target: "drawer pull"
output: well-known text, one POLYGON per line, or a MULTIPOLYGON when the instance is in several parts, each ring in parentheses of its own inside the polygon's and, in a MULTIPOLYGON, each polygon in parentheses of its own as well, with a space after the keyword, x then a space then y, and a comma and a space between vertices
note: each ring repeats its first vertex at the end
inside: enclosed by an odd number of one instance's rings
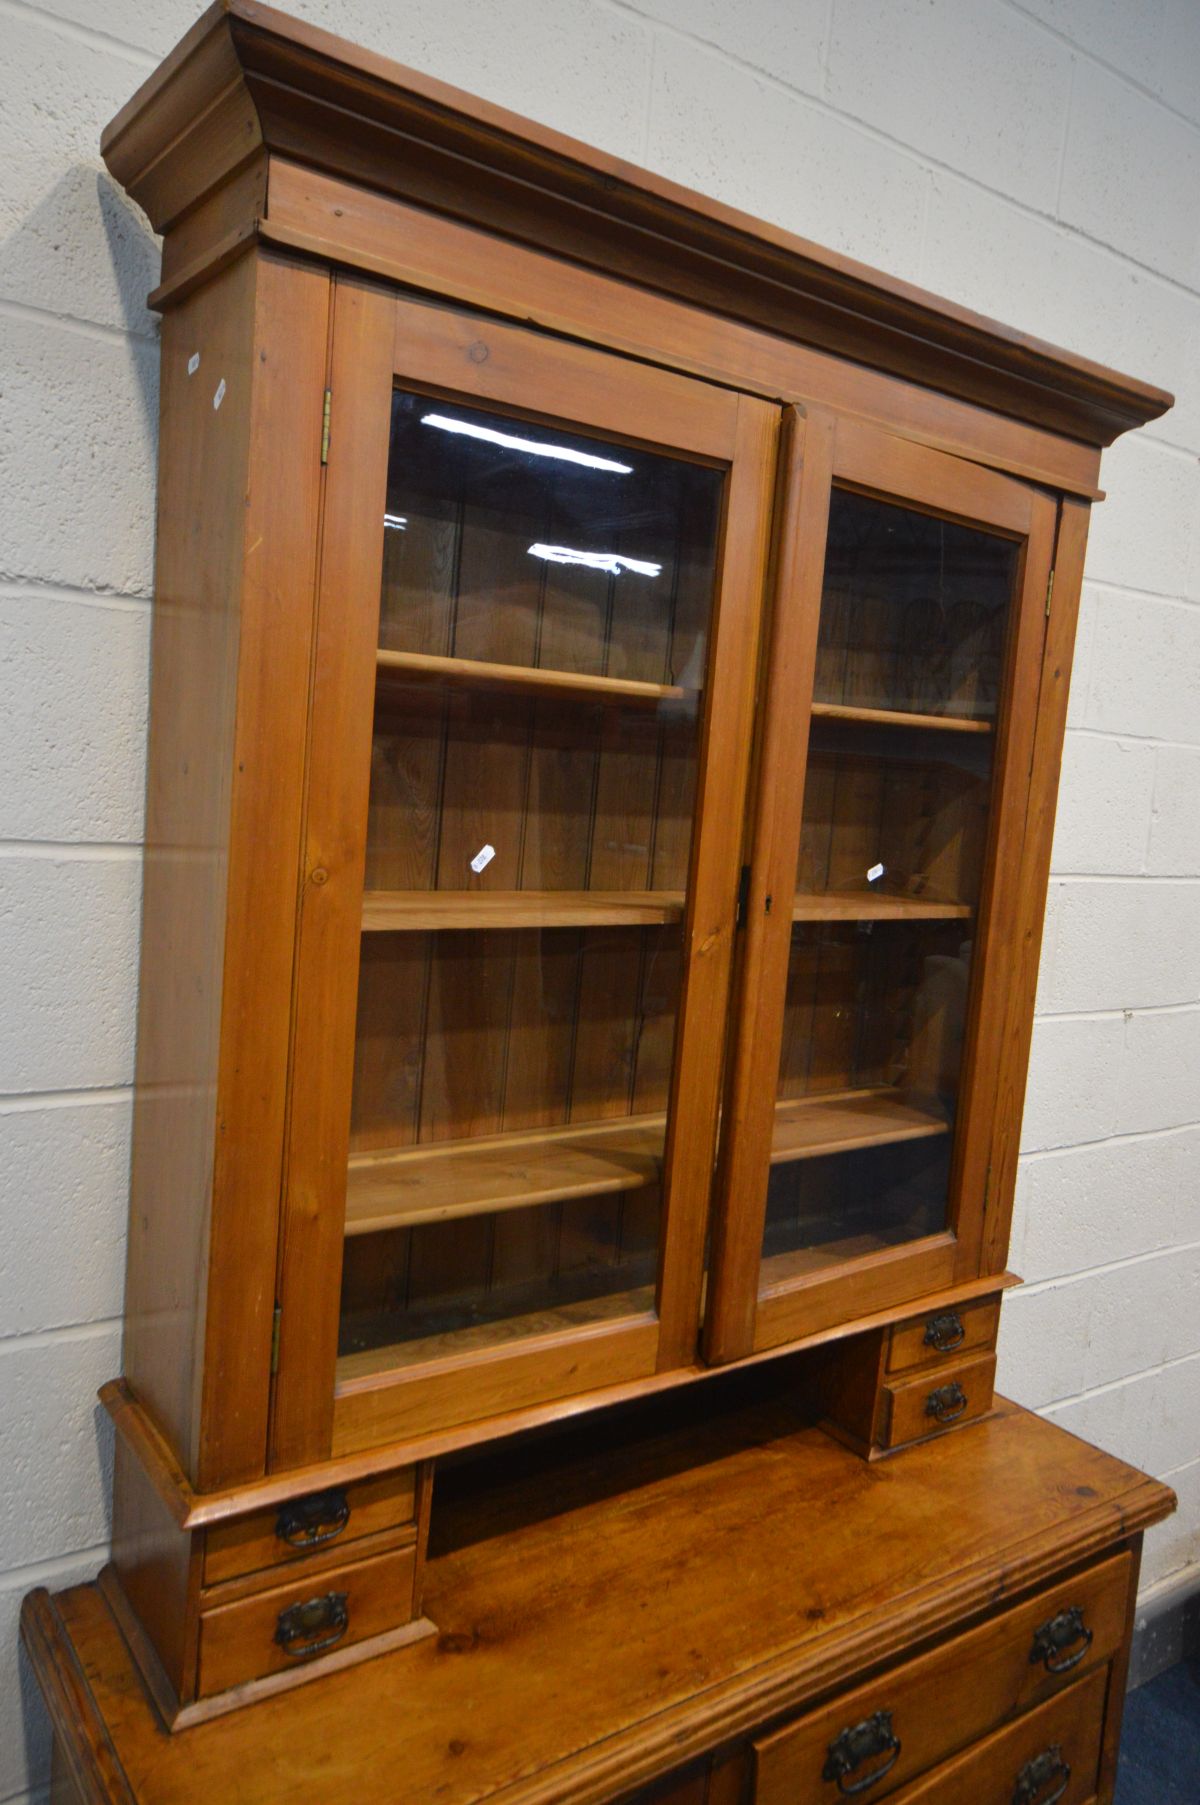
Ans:
POLYGON ((306 1658, 328 1649, 340 1641, 348 1628, 347 1594, 332 1592, 289 1607, 279 1613, 274 1640, 290 1658, 306 1658))
POLYGON ((828 1745, 826 1761, 822 1773, 823 1781, 836 1781, 839 1792, 846 1796, 861 1794, 880 1780, 891 1770, 901 1751, 901 1743, 893 1734, 892 1718, 890 1711, 882 1710, 859 1723, 845 1729, 828 1745), (858 1780, 849 1781, 848 1777, 863 1763, 880 1755, 889 1756, 881 1765, 858 1780))
POLYGON ((926 1400, 925 1414, 944 1424, 954 1421, 964 1413, 968 1406, 968 1399, 961 1386, 956 1380, 931 1392, 926 1400))
POLYGON ((966 1338, 966 1331, 961 1316, 954 1310, 930 1318, 927 1324, 923 1343, 940 1353, 952 1351, 961 1346, 966 1338))
POLYGON ((1048 1672, 1057 1674, 1069 1671, 1084 1658, 1093 1641, 1093 1632, 1085 1626, 1083 1610, 1077 1606, 1064 1610, 1041 1626, 1035 1632, 1029 1659, 1031 1666, 1041 1662, 1048 1672), (1055 1658, 1077 1643, 1079 1647, 1065 1659, 1055 1658))
POLYGON ((279 1511, 275 1531, 277 1537, 293 1548, 311 1548, 330 1542, 342 1533, 350 1520, 350 1509, 344 1490, 332 1489, 285 1503, 279 1511))
POLYGON ((1018 1775, 1011 1805, 1053 1805, 1063 1797, 1071 1777, 1070 1765, 1063 1759, 1061 1745, 1053 1745, 1027 1763, 1018 1775), (1042 1792, 1044 1788, 1057 1779, 1059 1783, 1053 1792, 1042 1792))

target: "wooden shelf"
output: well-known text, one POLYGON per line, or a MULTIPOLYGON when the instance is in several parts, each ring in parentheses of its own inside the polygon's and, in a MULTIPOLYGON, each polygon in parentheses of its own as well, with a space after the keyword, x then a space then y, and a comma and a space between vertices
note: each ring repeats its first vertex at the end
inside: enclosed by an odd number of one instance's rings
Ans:
POLYGON ((422 1144, 396 1151, 356 1156, 351 1160, 347 1185, 346 1235, 352 1235, 550 1203, 570 1198, 637 1189, 660 1176, 666 1119, 664 1112, 473 1139, 422 1144))
POLYGON ((364 932, 467 930, 618 925, 629 926, 674 923, 683 918, 684 892, 528 891, 369 891, 364 893, 362 925, 364 932))
POLYGON ((679 686, 575 672, 409 652, 380 648, 377 653, 377 675, 380 680, 415 681, 447 681, 474 687, 492 688, 535 695, 543 694, 574 695, 615 702, 652 704, 698 699, 699 691, 679 686))
POLYGON ((771 1156, 771 1164, 949 1133, 949 1124, 942 1117, 908 1103, 891 1087, 814 1095, 778 1103, 771 1156))
MULTIPOLYGON (((657 1182, 661 1174, 666 1118, 662 1112, 471 1139, 435 1142, 352 1157, 348 1172, 345 1233, 349 1236, 547 1204, 572 1198, 632 1190, 657 1182)), ((947 1133, 947 1122, 902 1100, 892 1089, 848 1090, 783 1102, 777 1106, 772 1163, 947 1133)))
POLYGON ((864 891, 860 892, 826 892, 796 895, 792 916, 793 921, 917 920, 968 919, 973 913, 971 905, 864 891))
POLYGON ((861 707, 845 704, 814 702, 811 708, 812 718, 819 719, 965 733, 988 734, 993 732, 993 723, 989 720, 950 715, 941 715, 861 707))
MULTIPOLYGON (((426 1333, 403 1341, 381 1340, 379 1345, 338 1355, 337 1385, 443 1361, 491 1353, 536 1338, 568 1336, 590 1328, 641 1318, 652 1321, 655 1299, 654 1283, 639 1283, 635 1273, 623 1275, 625 1288, 602 1292, 598 1286, 613 1282, 614 1274, 596 1274, 593 1288, 584 1286, 584 1295, 559 1301, 538 1298, 538 1286, 508 1287, 504 1293, 491 1296, 494 1306, 502 1301, 510 1306, 509 1313, 475 1321, 463 1310, 456 1323, 454 1311, 427 1312, 426 1333)), ((382 1337, 394 1332, 394 1324, 385 1322, 372 1326, 382 1337)))

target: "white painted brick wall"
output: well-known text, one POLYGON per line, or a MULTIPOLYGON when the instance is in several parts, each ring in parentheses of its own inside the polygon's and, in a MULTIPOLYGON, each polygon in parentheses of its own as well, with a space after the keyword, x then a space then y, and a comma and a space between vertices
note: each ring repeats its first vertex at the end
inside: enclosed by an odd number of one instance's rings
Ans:
MULTIPOLYGON (((1006 1304, 1000 1378, 1011 1393, 1176 1485, 1180 1515, 1148 1539, 1147 1586, 1200 1562, 1200 214, 1200 6, 1186 0, 597 0, 292 0, 314 21, 976 308, 1176 390, 1176 411, 1105 458, 1108 500, 1095 515, 1076 668, 1012 1256, 1030 1283, 1006 1304)), ((142 303, 158 268, 155 241, 98 162, 100 128, 198 13, 201 0, 0 0, 4 88, 0 119, 0 364, 6 407, 0 454, 0 932, 5 990, 0 1049, 0 1802, 45 1784, 46 1727, 14 1640, 20 1594, 94 1573, 104 1554, 109 1445, 93 1392, 117 1368, 132 1055, 153 509, 156 325, 142 303)))

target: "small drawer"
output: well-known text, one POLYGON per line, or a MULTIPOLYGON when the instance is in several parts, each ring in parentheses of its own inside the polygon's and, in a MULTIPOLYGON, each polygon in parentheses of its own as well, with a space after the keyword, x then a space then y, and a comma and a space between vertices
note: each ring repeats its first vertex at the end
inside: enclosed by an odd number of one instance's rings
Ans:
POLYGON ((402 1526, 414 1520, 415 1496, 414 1468, 407 1468, 350 1486, 304 1495, 278 1508, 261 1511, 207 1530, 203 1582, 207 1587, 250 1573, 301 1560, 321 1550, 352 1543, 368 1535, 402 1526))
POLYGON ((412 1619, 416 1553, 412 1544, 361 1561, 323 1570, 318 1576, 291 1575, 289 1583, 201 1612, 198 1695, 205 1698, 255 1679, 294 1670, 321 1656, 399 1627, 412 1619))
POLYGON ((894 1325, 890 1332, 886 1369, 889 1374, 927 1365, 961 1354, 994 1349, 1000 1313, 999 1297, 989 1297, 978 1301, 932 1310, 894 1325))
POLYGON ((756 1805, 829 1805, 858 1788, 874 1801, 909 1785, 1031 1707, 1066 1691, 1078 1679, 1106 1666, 1122 1645, 1126 1627, 1130 1558, 1120 1554, 1042 1593, 755 1742, 756 1805))
POLYGON ((894 1805, 1013 1805, 1014 1799, 1024 1805, 1086 1805, 1094 1796, 1098 1774, 1109 1668, 1103 1668, 984 1740, 894 1797, 894 1805))
POLYGON ((996 1356, 987 1353, 975 1359, 939 1366, 937 1370, 920 1371, 916 1376, 898 1383, 885 1383, 882 1388, 880 1445, 891 1450, 982 1416, 992 1407, 996 1356))

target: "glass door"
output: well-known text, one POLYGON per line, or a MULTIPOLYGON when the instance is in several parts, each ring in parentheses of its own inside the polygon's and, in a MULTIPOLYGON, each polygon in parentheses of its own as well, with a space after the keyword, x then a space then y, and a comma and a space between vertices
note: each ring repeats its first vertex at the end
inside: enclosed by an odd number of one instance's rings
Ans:
POLYGON ((721 1174, 717 1262, 707 1341, 719 1360, 789 1340, 975 1275, 995 1098, 993 1047, 1000 1028, 1025 806, 1055 509, 1049 499, 1006 478, 849 422, 808 421, 806 455, 792 442, 793 479, 777 588, 772 666, 751 867, 746 957, 757 973, 739 1022, 721 1174))
MULTIPOLYGON (((392 1439, 638 1378, 694 1354, 721 1056, 702 1028, 725 1001, 737 884, 737 820, 744 778, 776 411, 705 386, 504 327, 351 289, 339 293, 298 998, 290 1193, 319 1187, 328 1269, 285 1284, 283 1336, 300 1283, 322 1290, 336 1344, 324 1374, 334 1450, 392 1439), (387 360, 366 392, 362 317, 382 311, 387 360), (351 418, 335 363, 341 337, 357 352, 351 381, 363 400, 351 418), (299 1118, 317 1094, 323 1145, 299 1118), (341 433, 352 433, 353 476, 340 475, 341 433), (697 831, 699 796, 717 812, 697 831)), ((285 1338, 276 1401, 276 1449, 305 1375, 288 1364, 285 1338)))

